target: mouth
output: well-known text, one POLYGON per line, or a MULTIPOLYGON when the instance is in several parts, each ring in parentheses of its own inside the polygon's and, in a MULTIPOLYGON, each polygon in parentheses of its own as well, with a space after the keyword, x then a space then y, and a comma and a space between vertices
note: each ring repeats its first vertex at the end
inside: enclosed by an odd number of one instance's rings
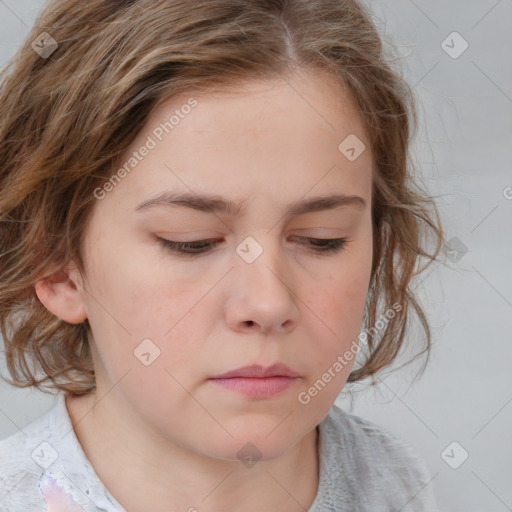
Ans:
POLYGON ((216 376, 209 379, 212 383, 226 389, 240 393, 252 398, 262 399, 271 397, 284 391, 292 386, 296 383, 301 380, 300 374, 282 364, 276 364, 266 368, 259 365, 253 365, 233 370, 216 376))
POLYGON ((269 367, 264 367, 260 365, 252 365, 243 367, 220 374, 211 378, 215 379, 240 378, 258 378, 281 377, 300 377, 300 374, 281 363, 277 363, 269 367))

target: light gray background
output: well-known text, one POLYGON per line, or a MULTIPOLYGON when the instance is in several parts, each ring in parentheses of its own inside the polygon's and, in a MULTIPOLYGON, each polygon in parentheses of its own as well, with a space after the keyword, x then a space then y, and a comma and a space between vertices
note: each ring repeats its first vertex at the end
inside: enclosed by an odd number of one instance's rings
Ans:
MULTIPOLYGON (((345 397, 338 401, 346 410, 386 427, 411 444, 427 461, 433 478, 432 483, 441 510, 467 512, 512 510, 512 378, 510 369, 512 358, 511 320, 512 316, 512 198, 512 172, 511 168, 512 154, 512 0, 366 0, 380 29, 397 45, 403 73, 412 84, 420 101, 420 129, 415 144, 415 157, 431 193, 437 196, 448 237, 458 238, 468 249, 459 261, 430 268, 417 286, 432 324, 435 344, 429 367, 423 377, 410 385, 418 365, 406 368, 384 379, 378 388, 357 392, 353 404, 345 397), (446 53, 441 44, 455 30, 469 43, 468 49, 456 60, 446 53), (452 469, 440 455, 453 440, 460 444, 449 455, 456 461, 464 449, 470 456, 458 469, 452 469)), ((0 438, 12 434, 50 408, 54 398, 39 392, 12 388, 2 381, 0 385, 0 438)), ((43 3, 39 0, 0 0, 0 66, 11 57, 25 37, 43 3)), ((454 52, 460 47, 460 41, 447 39, 454 52)), ((0 360, 0 371, 6 376, 3 356, 0 360)))

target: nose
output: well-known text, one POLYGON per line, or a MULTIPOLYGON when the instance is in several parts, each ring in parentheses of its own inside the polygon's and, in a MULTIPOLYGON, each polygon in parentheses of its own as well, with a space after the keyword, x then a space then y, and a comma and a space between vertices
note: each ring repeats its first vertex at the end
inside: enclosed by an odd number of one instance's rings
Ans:
POLYGON ((278 242, 268 242, 268 237, 266 243, 260 243, 264 251, 250 264, 236 253, 234 257, 234 267, 230 274, 229 297, 226 302, 226 321, 232 330, 240 332, 258 332, 262 334, 286 334, 295 328, 299 321, 300 312, 298 306, 300 299, 294 289, 295 283, 293 275, 278 242))

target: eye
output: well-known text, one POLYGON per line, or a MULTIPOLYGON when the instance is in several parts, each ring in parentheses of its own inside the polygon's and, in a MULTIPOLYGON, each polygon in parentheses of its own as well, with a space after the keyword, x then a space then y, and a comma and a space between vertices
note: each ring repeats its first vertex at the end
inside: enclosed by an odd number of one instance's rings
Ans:
MULTIPOLYGON (((178 254, 185 255, 194 255, 205 254, 209 252, 219 243, 217 240, 211 239, 188 242, 177 242, 157 237, 160 244, 166 249, 178 254)), ((335 253, 339 252, 346 246, 347 238, 329 239, 320 239, 304 237, 294 237, 306 242, 306 245, 316 253, 335 253)))
POLYGON ((209 252, 218 242, 215 240, 204 240, 188 242, 178 242, 165 239, 158 237, 159 241, 163 247, 173 252, 180 254, 190 255, 199 254, 203 254, 209 252))
POLYGON ((321 239, 302 237, 296 237, 302 240, 306 240, 310 246, 314 251, 322 253, 323 252, 327 252, 336 253, 340 251, 346 246, 347 240, 346 238, 332 239, 321 239))

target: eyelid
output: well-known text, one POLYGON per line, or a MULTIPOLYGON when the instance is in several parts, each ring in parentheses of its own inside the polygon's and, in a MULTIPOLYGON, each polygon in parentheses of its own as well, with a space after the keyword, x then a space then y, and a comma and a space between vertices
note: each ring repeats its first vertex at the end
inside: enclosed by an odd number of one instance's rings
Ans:
MULTIPOLYGON (((197 256, 206 255, 213 251, 218 244, 222 243, 214 239, 207 239, 188 241, 175 241, 157 237, 161 246, 166 249, 179 256, 188 256, 192 257, 197 256)), ((345 237, 333 238, 321 238, 296 236, 296 238, 310 242, 308 247, 310 251, 318 255, 325 254, 336 254, 342 251, 346 246, 349 240, 345 237), (316 245, 314 242, 320 242, 316 245)))

